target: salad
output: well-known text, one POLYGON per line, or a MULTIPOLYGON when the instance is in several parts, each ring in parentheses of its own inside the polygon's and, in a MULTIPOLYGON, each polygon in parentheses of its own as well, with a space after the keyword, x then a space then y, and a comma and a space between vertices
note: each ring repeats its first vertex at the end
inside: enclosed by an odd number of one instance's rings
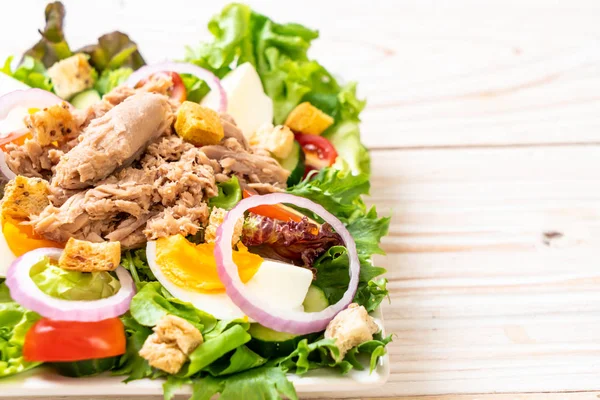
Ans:
POLYGON ((265 399, 298 398, 288 374, 302 375, 313 369, 328 368, 343 374, 353 369, 374 369, 391 339, 371 315, 387 296, 385 270, 372 264, 372 255, 383 254, 379 241, 388 232, 389 220, 365 205, 362 196, 369 192, 370 158, 360 140, 359 115, 366 103, 356 97, 356 83, 343 84, 306 52, 319 33, 296 23, 277 23, 242 4, 229 4, 209 22, 212 41, 187 48, 182 60, 147 65, 135 42, 124 33, 113 32, 80 49, 71 49, 63 33, 65 7, 57 1, 47 5, 41 39, 16 62, 9 57, 0 74, 0 168, 4 181, 2 186, 0 256, 0 378, 15 375, 43 364, 70 378, 112 373, 126 381, 163 378, 165 398, 170 400, 181 385, 191 385, 194 399, 208 399, 219 392, 222 399, 257 398, 265 399))

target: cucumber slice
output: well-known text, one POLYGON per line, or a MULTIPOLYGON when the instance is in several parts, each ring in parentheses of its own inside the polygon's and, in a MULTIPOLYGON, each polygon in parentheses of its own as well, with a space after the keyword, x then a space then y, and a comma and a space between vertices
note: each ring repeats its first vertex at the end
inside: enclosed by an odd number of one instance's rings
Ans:
POLYGON ((309 313, 322 311, 330 305, 328 300, 323 290, 315 285, 310 286, 303 304, 305 312, 309 313))
POLYGON ((94 359, 72 362, 56 362, 51 364, 57 371, 61 375, 69 377, 78 377, 93 376, 112 369, 116 366, 119 357, 109 357, 107 358, 94 359))
POLYGON ((307 336, 282 332, 278 332, 254 322, 249 328, 248 333, 252 336, 252 340, 246 345, 252 350, 264 357, 273 357, 286 356, 296 349, 298 343, 307 336))
POLYGON ((71 101, 71 104, 78 109, 86 109, 90 106, 100 101, 101 97, 97 91, 93 89, 89 89, 78 94, 73 97, 71 101))
POLYGON ((292 152, 291 151, 290 156, 285 159, 280 161, 281 166, 287 170, 291 172, 287 182, 288 187, 293 186, 300 182, 304 175, 305 171, 305 154, 302 148, 298 142, 294 140, 292 152))

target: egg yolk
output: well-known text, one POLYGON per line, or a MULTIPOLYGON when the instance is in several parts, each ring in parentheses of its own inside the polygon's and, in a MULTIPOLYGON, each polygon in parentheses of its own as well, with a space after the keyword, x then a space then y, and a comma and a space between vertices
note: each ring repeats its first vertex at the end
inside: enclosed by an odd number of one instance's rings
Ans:
MULTIPOLYGON (((164 275, 173 283, 178 286, 200 292, 215 293, 224 292, 225 289, 218 275, 214 251, 215 247, 214 243, 196 244, 192 243, 180 234, 166 238, 158 239, 156 243, 156 261, 164 275)), ((238 267, 240 278, 244 283, 250 280, 258 270, 263 261, 260 256, 250 253, 244 247, 237 251, 233 251, 233 260, 238 267)))
POLYGON ((18 257, 30 251, 40 248, 45 248, 49 247, 56 248, 63 248, 62 244, 44 239, 35 234, 31 226, 18 224, 20 222, 10 218, 4 218, 2 222, 2 232, 8 245, 13 254, 18 257))

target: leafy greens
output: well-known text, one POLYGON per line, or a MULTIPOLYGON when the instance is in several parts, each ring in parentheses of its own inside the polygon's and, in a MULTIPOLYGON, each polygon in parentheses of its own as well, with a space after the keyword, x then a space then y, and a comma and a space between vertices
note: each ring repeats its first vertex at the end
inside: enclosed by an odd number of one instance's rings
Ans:
POLYGON ((334 117, 336 122, 324 135, 335 145, 338 152, 349 164, 354 174, 370 173, 370 161, 368 152, 360 141, 359 114, 366 104, 356 98, 356 83, 341 86, 327 69, 314 60, 309 59, 307 53, 312 41, 318 37, 318 32, 298 24, 293 23, 281 24, 253 11, 246 5, 233 3, 227 6, 209 22, 209 29, 215 38, 209 43, 203 43, 196 47, 187 49, 186 60, 211 70, 221 77, 231 70, 233 65, 240 65, 246 62, 252 63, 260 76, 266 93, 274 102, 274 123, 279 124, 283 123, 290 112, 303 101, 309 101, 314 105, 334 117))
POLYGON ((3 281, 0 285, 0 378, 17 374, 33 368, 41 363, 29 362, 25 361, 22 352, 25 336, 27 332, 40 317, 36 313, 24 309, 10 298, 8 289, 3 281))

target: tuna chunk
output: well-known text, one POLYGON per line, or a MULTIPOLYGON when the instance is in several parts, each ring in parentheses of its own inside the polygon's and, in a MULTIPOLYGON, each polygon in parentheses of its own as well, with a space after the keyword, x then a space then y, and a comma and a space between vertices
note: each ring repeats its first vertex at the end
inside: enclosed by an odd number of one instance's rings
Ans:
POLYGON ((130 97, 106 113, 103 117, 93 120, 83 133, 81 142, 63 157, 57 166, 53 184, 68 189, 74 189, 87 187, 107 177, 117 169, 128 165, 140 156, 150 142, 169 129, 173 120, 173 114, 167 97, 162 95, 147 93, 139 93, 130 97))

